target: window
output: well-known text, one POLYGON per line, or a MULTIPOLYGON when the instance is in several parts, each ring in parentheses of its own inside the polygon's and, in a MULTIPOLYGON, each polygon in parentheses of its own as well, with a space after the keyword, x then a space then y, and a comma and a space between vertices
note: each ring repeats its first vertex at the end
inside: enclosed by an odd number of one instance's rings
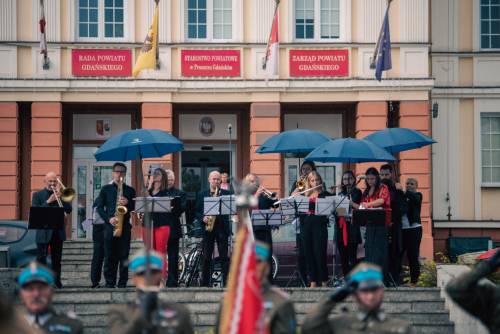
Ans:
POLYGON ((229 40, 233 38, 232 25, 233 5, 231 0, 186 0, 187 2, 186 14, 187 30, 187 39, 204 39, 229 40))
POLYGON ((481 48, 486 49, 493 49, 500 48, 500 0, 481 0, 480 13, 480 20, 481 28, 480 26, 481 36, 481 48))
POLYGON ((341 21, 340 12, 341 0, 295 0, 295 39, 315 39, 326 40, 339 39, 341 34, 341 21))
POLYGON ((482 170, 482 184, 495 184, 500 183, 500 114, 493 113, 481 114, 481 148, 482 170))
POLYGON ((124 29, 124 14, 125 0, 78 0, 78 37, 82 39, 95 39, 124 38, 125 34, 124 29))

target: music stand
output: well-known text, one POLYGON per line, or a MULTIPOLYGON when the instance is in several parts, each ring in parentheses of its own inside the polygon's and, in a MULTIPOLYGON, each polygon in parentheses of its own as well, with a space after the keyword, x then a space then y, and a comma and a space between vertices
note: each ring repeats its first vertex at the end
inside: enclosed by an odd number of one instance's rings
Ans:
POLYGON ((220 212, 221 215, 234 215, 237 213, 236 206, 236 196, 234 195, 223 195, 219 197, 220 199, 220 203, 221 207, 220 212))
POLYGON ((264 226, 268 227, 269 226, 274 227, 278 226, 282 224, 282 218, 281 211, 277 210, 270 209, 266 210, 252 210, 251 216, 252 224, 255 226, 264 226))
MULTIPOLYGON (((139 213, 147 214, 152 213, 168 213, 172 211, 172 206, 171 206, 173 198, 171 197, 156 197, 149 196, 145 197, 135 197, 135 211, 139 213)), ((153 245, 153 223, 148 219, 144 219, 145 225, 149 224, 150 225, 145 227, 150 229, 150 236, 151 240, 149 240, 150 244, 153 245)))
POLYGON ((327 196, 329 197, 322 198, 318 198, 316 199, 315 210, 315 215, 325 216, 329 216, 333 214, 335 205, 335 196, 327 196))
POLYGON ((60 207, 30 207, 28 226, 28 229, 47 230, 57 230, 64 229, 64 208, 60 207))

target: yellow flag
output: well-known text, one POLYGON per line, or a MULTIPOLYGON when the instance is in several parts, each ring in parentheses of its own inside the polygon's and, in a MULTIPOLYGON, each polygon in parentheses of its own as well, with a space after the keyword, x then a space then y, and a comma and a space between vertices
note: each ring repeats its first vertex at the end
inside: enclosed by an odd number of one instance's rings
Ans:
POLYGON ((133 71, 133 76, 135 77, 144 69, 155 69, 157 62, 158 40, 158 28, 159 12, 158 5, 159 1, 155 0, 155 6, 153 19, 152 24, 145 39, 143 46, 135 64, 133 71))

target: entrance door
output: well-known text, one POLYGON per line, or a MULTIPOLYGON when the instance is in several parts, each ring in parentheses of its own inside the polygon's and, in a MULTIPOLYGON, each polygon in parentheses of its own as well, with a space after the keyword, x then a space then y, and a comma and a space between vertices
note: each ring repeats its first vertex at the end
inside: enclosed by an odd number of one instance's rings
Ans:
MULTIPOLYGON (((95 159, 89 159, 89 156, 81 156, 85 152, 94 152, 98 147, 78 146, 74 147, 75 158, 73 162, 73 186, 76 192, 76 196, 73 202, 72 223, 72 231, 71 235, 72 239, 91 239, 92 235, 91 230, 86 231, 81 224, 87 219, 92 218, 92 207, 95 200, 98 196, 101 188, 112 181, 112 167, 115 162, 96 162, 95 159)), ((131 182, 130 173, 127 173, 125 181, 128 185, 131 182)), ((126 162, 127 168, 129 172, 131 167, 130 162, 126 162)))
POLYGON ((234 176, 235 166, 235 146, 232 147, 233 152, 232 157, 232 166, 230 163, 230 151, 228 145, 221 144, 208 146, 196 145, 186 145, 185 150, 180 155, 180 163, 181 179, 180 185, 181 189, 187 193, 188 208, 186 212, 186 219, 188 223, 193 222, 196 203, 195 202, 198 193, 209 188, 208 179, 208 175, 213 171, 227 172, 234 176), (231 174, 230 169, 233 171, 231 174))

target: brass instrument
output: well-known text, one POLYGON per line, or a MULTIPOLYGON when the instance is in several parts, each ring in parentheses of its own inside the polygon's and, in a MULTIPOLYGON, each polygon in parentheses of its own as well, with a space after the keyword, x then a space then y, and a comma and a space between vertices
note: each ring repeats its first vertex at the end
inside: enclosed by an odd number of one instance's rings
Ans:
POLYGON ((302 177, 298 180, 297 180, 295 189, 301 192, 302 191, 304 191, 306 187, 306 176, 302 177))
POLYGON ((121 237, 123 231, 123 227, 124 217, 127 214, 128 210, 125 206, 119 205, 120 200, 123 195, 123 179, 121 176, 118 185, 116 204, 115 215, 118 221, 114 227, 113 237, 117 237, 115 238, 121 237))
POLYGON ((60 199, 65 202, 72 202, 76 194, 76 193, 75 189, 71 188, 65 186, 59 178, 57 178, 57 182, 58 182, 61 188, 61 190, 60 188, 61 194, 60 199))
POLYGON ((262 194, 270 199, 275 199, 277 198, 277 194, 276 192, 272 192, 269 190, 265 188, 262 188, 262 194))
MULTIPOLYGON (((215 224, 216 218, 216 216, 207 216, 207 222, 205 228, 207 232, 212 232, 215 224)), ((219 195, 220 189, 218 188, 216 188, 216 190, 213 195, 213 197, 218 197, 219 195)))
POLYGON ((58 205, 61 209, 63 206, 63 204, 60 197, 57 193, 57 189, 55 187, 51 186, 51 189, 56 198, 56 200, 58 204, 58 205))

